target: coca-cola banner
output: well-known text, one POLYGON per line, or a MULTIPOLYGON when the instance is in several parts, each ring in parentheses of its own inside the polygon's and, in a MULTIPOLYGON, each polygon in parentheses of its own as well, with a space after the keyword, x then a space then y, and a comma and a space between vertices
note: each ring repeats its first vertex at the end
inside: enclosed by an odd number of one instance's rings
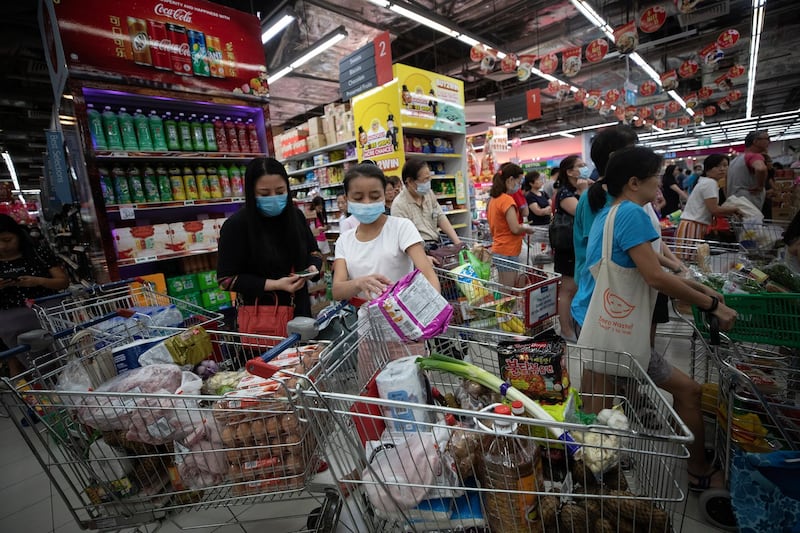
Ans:
POLYGON ((56 17, 70 74, 74 76, 108 79, 125 83, 171 89, 264 97, 268 94, 264 53, 260 38, 260 27, 258 17, 202 0, 61 0, 55 3, 56 17))

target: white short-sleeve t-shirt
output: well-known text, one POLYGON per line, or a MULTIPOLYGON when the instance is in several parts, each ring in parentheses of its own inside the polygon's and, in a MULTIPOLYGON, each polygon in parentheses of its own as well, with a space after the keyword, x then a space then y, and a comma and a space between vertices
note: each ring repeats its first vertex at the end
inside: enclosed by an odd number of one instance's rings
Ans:
POLYGON ((345 259, 349 280, 372 274, 382 274, 394 283, 411 272, 414 267, 411 258, 406 254, 406 250, 412 245, 423 241, 419 232, 410 220, 389 215, 379 235, 373 240, 366 242, 359 241, 356 237, 356 230, 351 230, 342 234, 336 242, 335 251, 335 259, 345 259))
POLYGON ((712 223, 712 214, 705 205, 705 199, 719 198, 719 188, 716 181, 707 177, 700 177, 688 199, 681 216, 682 219, 688 220, 708 225, 712 223))

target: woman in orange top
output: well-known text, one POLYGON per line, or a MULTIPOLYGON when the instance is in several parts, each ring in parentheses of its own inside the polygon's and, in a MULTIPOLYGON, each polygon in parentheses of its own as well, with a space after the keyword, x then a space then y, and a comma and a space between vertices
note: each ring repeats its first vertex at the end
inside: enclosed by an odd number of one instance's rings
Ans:
POLYGON ((492 248, 493 257, 500 260, 495 262, 498 271, 500 283, 507 286, 515 286, 516 280, 515 271, 508 262, 516 262, 521 252, 523 236, 534 232, 533 227, 526 224, 520 224, 518 214, 518 207, 512 195, 519 190, 525 172, 517 164, 507 164, 494 176, 490 194, 491 199, 487 209, 487 218, 493 239, 492 248))

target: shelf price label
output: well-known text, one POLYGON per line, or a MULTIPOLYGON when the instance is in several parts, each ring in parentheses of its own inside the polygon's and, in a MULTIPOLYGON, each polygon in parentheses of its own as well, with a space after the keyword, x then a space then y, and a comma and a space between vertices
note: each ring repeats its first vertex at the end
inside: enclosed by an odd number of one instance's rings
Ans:
POLYGON ((135 208, 132 206, 125 206, 119 208, 119 212, 122 220, 131 220, 135 219, 135 208))
POLYGON ((185 200, 184 202, 184 206, 191 206, 195 205, 196 200, 185 200))
POLYGON ((134 261, 134 264, 139 264, 144 263, 153 262, 157 261, 157 256, 146 256, 144 257, 136 257, 134 261))

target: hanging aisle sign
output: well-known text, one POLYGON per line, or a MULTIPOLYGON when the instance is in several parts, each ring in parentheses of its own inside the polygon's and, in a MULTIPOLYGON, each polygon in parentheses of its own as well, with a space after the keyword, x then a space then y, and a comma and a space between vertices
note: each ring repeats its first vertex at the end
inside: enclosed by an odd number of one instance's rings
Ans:
POLYGON ((495 102, 495 121, 499 124, 505 124, 530 120, 540 119, 542 115, 540 89, 532 89, 523 93, 495 102))
POLYGON ((390 35, 388 31, 378 34, 375 40, 342 59, 339 64, 339 81, 342 100, 348 100, 355 96, 375 87, 383 85, 392 80, 392 60, 390 35))

